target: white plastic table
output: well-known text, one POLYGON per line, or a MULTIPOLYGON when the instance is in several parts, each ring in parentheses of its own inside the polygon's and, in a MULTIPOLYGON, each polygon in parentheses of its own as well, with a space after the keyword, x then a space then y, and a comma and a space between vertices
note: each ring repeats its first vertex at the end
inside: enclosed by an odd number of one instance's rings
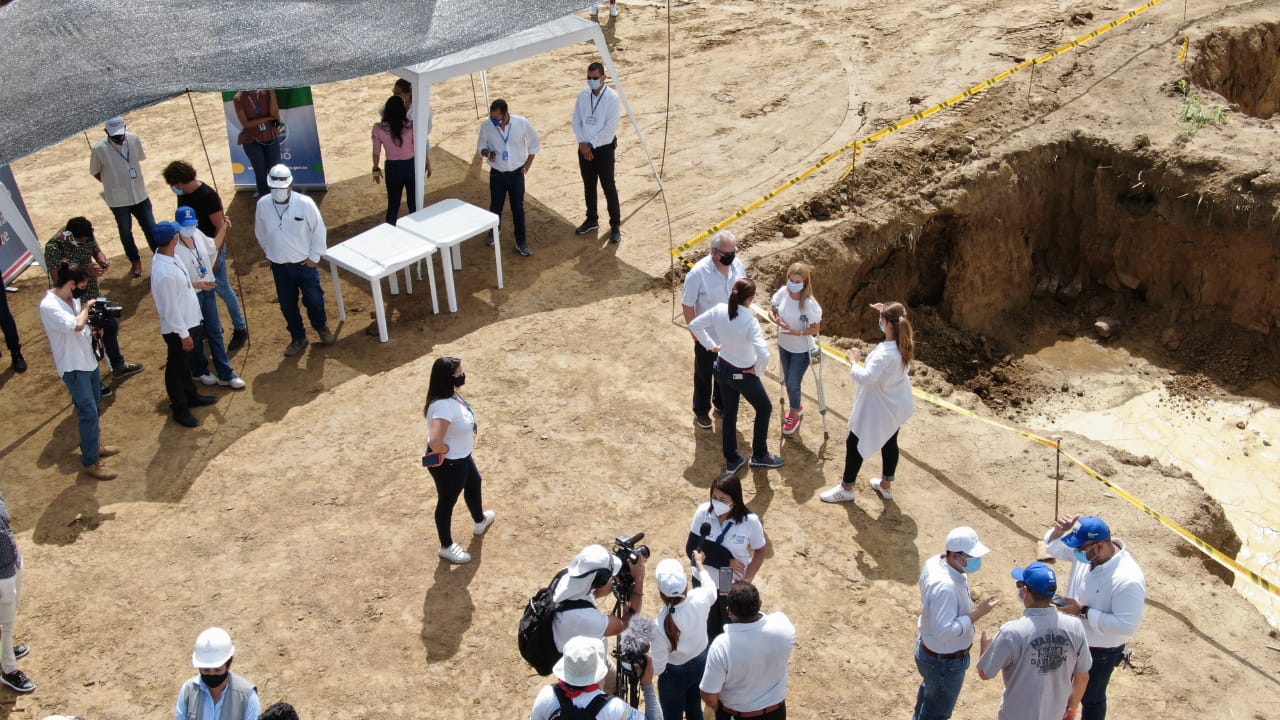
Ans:
MULTIPOLYGON (((338 267, 343 268, 370 282, 380 340, 385 343, 389 340, 380 280, 388 278, 392 295, 399 293, 396 273, 403 268, 405 272, 406 291, 412 295, 411 266, 437 252, 437 246, 421 237, 388 224, 383 223, 327 249, 321 257, 329 261, 341 320, 346 321, 345 307, 338 275, 338 267)), ((428 261, 428 276, 433 312, 439 314, 439 309, 433 265, 428 261)))
POLYGON ((448 199, 436 203, 399 219, 396 226, 426 239, 440 249, 449 312, 458 312, 453 271, 462 267, 460 245, 465 240, 488 231, 492 233, 498 288, 504 288, 501 251, 498 227, 500 216, 458 199, 448 199))

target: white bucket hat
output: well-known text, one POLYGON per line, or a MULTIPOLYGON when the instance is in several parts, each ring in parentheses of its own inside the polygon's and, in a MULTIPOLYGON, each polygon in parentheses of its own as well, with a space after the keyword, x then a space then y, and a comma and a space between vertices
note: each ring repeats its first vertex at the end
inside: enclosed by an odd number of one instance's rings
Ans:
POLYGON ((585 636, 576 636, 565 643, 563 657, 553 666, 553 673, 558 679, 571 686, 578 687, 586 687, 600 682, 608 673, 608 663, 604 653, 604 646, 601 639, 585 636))

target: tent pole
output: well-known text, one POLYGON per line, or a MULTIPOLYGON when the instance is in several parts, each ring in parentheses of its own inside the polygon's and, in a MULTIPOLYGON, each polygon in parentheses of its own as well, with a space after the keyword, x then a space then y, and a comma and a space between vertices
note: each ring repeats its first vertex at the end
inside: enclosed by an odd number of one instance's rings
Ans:
POLYGON ((417 87, 413 88, 414 156, 415 177, 414 190, 416 197, 416 208, 420 209, 424 207, 425 195, 427 154, 429 150, 430 118, 430 84, 421 82, 418 77, 417 87))

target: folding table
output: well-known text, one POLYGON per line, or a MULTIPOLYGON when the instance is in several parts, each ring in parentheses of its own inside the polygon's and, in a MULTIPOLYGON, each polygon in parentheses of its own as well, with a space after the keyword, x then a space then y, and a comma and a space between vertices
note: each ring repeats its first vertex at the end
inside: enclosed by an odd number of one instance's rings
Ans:
POLYGON ((436 203, 399 219, 397 227, 424 238, 440 249, 449 312, 457 312, 456 294, 453 271, 462 267, 460 245, 465 240, 488 231, 492 233, 498 288, 504 287, 499 231, 499 216, 459 199, 448 199, 436 203))
MULTIPOLYGON (((388 278, 392 295, 399 293, 396 272, 405 269, 406 291, 412 295, 412 280, 409 267, 439 251, 436 245, 419 236, 388 224, 383 223, 327 249, 321 257, 329 261, 341 320, 346 321, 345 307, 338 275, 339 266, 370 282, 380 340, 385 343, 389 339, 382 296, 381 279, 388 278)), ((433 312, 439 312, 435 278, 432 263, 427 261, 428 276, 433 312)))

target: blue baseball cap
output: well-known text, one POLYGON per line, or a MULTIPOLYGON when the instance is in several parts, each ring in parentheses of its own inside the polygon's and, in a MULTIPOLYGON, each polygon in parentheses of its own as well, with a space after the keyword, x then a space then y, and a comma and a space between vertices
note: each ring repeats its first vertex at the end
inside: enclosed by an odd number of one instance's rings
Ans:
POLYGON ((1070 532, 1064 535, 1061 539, 1064 545, 1070 548, 1078 548, 1089 543, 1104 540, 1110 540, 1111 534, 1108 526, 1101 518, 1094 516, 1082 516, 1070 532))
POLYGON ((186 206, 181 206, 176 209, 175 218, 178 225, 182 227, 193 227, 198 225, 198 222, 195 211, 190 207, 186 206))
POLYGON ((153 230, 152 238, 157 246, 168 246, 175 235, 179 234, 180 230, 180 226, 176 223, 168 221, 163 221, 156 224, 153 230))
POLYGON ((1056 573, 1052 568, 1042 562, 1034 562, 1023 568, 1014 568, 1010 574, 1014 579, 1023 583, 1038 594, 1051 596, 1056 592, 1057 584, 1056 573))

